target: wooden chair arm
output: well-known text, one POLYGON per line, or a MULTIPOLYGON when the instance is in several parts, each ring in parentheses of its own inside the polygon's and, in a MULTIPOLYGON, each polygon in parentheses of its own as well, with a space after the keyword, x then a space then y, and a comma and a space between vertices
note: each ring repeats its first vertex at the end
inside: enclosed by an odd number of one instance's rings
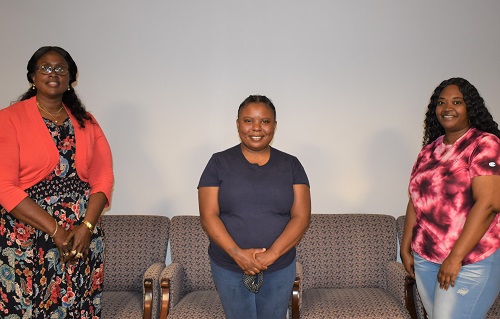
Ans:
POLYGON ((144 298, 143 315, 143 319, 151 319, 152 315, 153 292, 153 281, 148 278, 144 280, 144 298))
POLYGON ((162 279, 160 283, 161 296, 161 300, 160 313, 159 319, 166 319, 168 315, 169 311, 170 297, 170 283, 168 279, 162 279))
POLYGON ((292 319, 300 319, 300 311, 299 307, 300 303, 300 278, 296 276, 293 287, 292 292, 292 319))
POLYGON ((415 303, 414 289, 415 283, 416 285, 415 279, 414 279, 408 275, 408 276, 405 277, 405 304, 408 311, 412 319, 418 319, 417 314, 415 303))

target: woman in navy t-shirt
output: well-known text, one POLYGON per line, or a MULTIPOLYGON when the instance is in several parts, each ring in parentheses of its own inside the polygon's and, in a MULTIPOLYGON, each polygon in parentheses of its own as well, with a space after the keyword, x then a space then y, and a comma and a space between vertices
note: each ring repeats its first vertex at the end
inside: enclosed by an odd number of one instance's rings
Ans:
POLYGON ((277 125, 275 108, 271 101, 265 96, 254 95, 249 97, 240 105, 236 122, 241 143, 224 151, 214 154, 208 163, 200 179, 198 191, 201 222, 210 239, 209 252, 213 277, 227 318, 285 318, 295 276, 295 247, 309 225, 311 210, 309 183, 306 173, 297 158, 273 148, 270 145, 277 125))

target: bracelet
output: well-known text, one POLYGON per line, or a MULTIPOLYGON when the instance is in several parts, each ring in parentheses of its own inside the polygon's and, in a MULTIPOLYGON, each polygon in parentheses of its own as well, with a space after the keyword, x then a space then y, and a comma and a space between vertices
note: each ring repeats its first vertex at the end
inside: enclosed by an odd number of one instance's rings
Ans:
POLYGON ((82 221, 82 222, 89 230, 92 235, 94 228, 94 227, 91 223, 85 220, 82 221))
POLYGON ((49 236, 52 238, 56 235, 56 234, 58 230, 58 224, 57 220, 54 219, 56 226, 55 230, 52 235, 49 236))

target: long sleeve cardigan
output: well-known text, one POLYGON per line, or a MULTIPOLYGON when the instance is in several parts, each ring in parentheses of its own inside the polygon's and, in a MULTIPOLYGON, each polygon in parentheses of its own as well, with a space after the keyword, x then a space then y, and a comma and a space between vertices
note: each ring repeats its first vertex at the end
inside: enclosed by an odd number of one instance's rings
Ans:
MULTIPOLYGON (((9 212, 29 195, 24 191, 42 180, 55 168, 59 160, 59 154, 56 146, 36 106, 36 97, 16 103, 0 111, 0 205, 9 212)), ((112 167, 112 159, 110 147, 104 134, 97 122, 92 116, 92 121, 85 121, 85 128, 81 128, 67 107, 67 112, 74 127, 76 143, 76 152, 75 159, 77 174, 82 180, 89 183, 91 188, 91 193, 103 192, 110 203, 114 179, 112 167)))

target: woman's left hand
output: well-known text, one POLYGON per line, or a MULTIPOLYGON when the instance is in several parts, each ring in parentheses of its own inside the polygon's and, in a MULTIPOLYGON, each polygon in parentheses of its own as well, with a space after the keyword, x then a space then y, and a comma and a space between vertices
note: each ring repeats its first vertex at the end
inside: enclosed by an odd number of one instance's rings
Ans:
POLYGON ((455 281, 462 266, 462 260, 454 260, 452 257, 448 256, 443 262, 440 267, 437 277, 441 289, 448 290, 450 285, 454 288, 455 281))
POLYGON ((465 257, 478 243, 484 235, 494 220, 496 215, 500 210, 500 198, 497 193, 500 189, 500 176, 496 175, 490 176, 477 176, 472 179, 472 189, 473 197, 475 202, 468 214, 463 228, 449 255, 443 262, 437 275, 437 279, 440 284, 440 288, 447 290, 450 284, 454 288, 455 281, 462 266, 462 262, 465 257))
POLYGON ((81 258, 85 258, 87 255, 89 250, 91 234, 88 227, 82 224, 73 229, 69 234, 65 241, 66 245, 71 245, 67 248, 68 254, 66 258, 66 261, 75 261, 81 258))
POLYGON ((274 255, 272 252, 273 251, 267 250, 263 252, 259 252, 255 254, 255 259, 261 264, 267 267, 271 265, 275 262, 278 257, 275 253, 274 255))

